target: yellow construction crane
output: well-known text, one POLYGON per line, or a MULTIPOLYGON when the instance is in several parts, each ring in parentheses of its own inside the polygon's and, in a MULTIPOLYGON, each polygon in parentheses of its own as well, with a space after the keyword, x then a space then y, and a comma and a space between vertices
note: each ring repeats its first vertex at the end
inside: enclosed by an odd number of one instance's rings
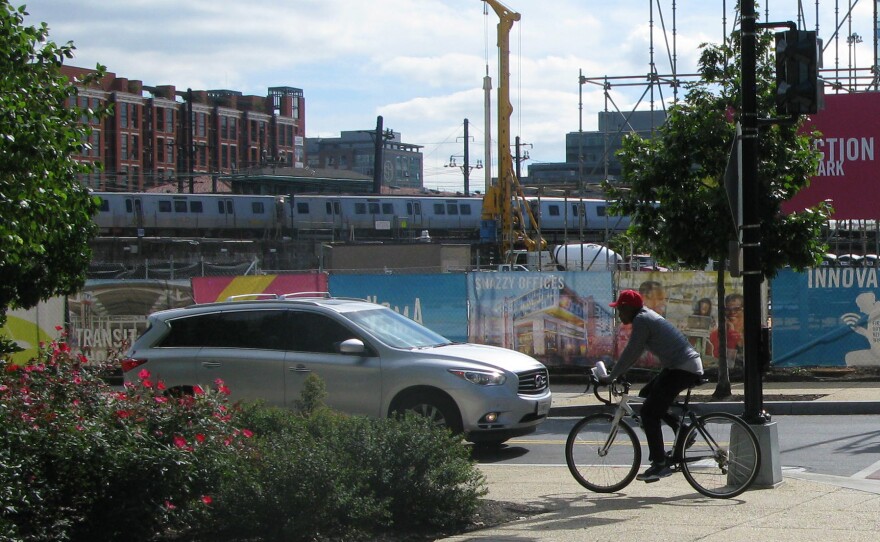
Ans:
POLYGON ((482 220, 490 226, 493 222, 501 231, 501 254, 506 256, 512 254, 513 249, 523 249, 531 251, 546 249, 546 242, 542 239, 532 239, 528 234, 523 213, 528 215, 528 227, 535 228, 536 221, 527 202, 515 173, 511 151, 510 120, 513 108, 510 102, 510 60, 509 35, 514 23, 520 20, 520 14, 511 10, 496 0, 482 0, 492 8, 499 18, 497 37, 499 73, 499 79, 497 91, 498 128, 498 166, 497 183, 487 189, 483 199, 482 220))

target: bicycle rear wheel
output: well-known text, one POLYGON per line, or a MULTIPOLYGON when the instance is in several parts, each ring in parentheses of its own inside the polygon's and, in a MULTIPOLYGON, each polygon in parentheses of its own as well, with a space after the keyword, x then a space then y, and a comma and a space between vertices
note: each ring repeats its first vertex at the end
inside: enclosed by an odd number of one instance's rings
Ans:
POLYGON ((641 460, 641 446, 635 432, 629 425, 622 421, 615 427, 612 415, 603 413, 585 417, 574 426, 568 436, 565 449, 565 455, 569 471, 581 485, 594 492, 607 493, 618 491, 628 485, 636 476, 641 460))
POLYGON ((754 481, 758 474, 760 466, 760 449, 758 439, 750 427, 739 417, 725 413, 710 413, 698 418, 697 424, 693 425, 688 429, 684 442, 692 443, 683 450, 682 470, 685 477, 694 489, 706 496, 714 498, 732 498, 744 492, 754 481))

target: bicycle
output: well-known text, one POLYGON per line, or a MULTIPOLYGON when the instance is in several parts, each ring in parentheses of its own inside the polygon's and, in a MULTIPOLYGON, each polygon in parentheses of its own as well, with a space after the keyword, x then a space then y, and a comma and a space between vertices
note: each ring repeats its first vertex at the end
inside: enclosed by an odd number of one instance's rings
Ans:
MULTIPOLYGON (((733 498, 746 491, 758 476, 761 457, 758 439, 752 429, 739 417, 723 412, 716 412, 699 415, 689 407, 692 386, 688 388, 684 401, 673 402, 671 410, 680 410, 679 421, 671 452, 667 452, 667 463, 675 471, 680 471, 694 489, 703 495, 713 498, 733 498)), ((587 389, 591 386, 598 400, 610 406, 616 405, 615 411, 588 415, 576 423, 570 432, 565 445, 566 462, 572 475, 581 485, 594 492, 605 493, 618 492, 634 480, 641 465, 642 447, 633 426, 623 418, 628 417, 641 427, 640 419, 630 404, 629 391, 631 384, 622 379, 608 385, 609 398, 605 399, 599 392, 599 380, 593 371, 587 389)))

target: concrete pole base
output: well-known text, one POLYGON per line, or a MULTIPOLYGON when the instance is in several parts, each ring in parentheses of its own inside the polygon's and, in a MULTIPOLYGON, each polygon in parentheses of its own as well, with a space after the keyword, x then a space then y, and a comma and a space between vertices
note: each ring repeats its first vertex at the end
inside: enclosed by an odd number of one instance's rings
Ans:
POLYGON ((778 430, 776 422, 770 422, 763 424, 750 426, 758 438, 761 452, 761 462, 759 474, 752 486, 753 489, 769 489, 778 487, 783 483, 778 436, 778 430))

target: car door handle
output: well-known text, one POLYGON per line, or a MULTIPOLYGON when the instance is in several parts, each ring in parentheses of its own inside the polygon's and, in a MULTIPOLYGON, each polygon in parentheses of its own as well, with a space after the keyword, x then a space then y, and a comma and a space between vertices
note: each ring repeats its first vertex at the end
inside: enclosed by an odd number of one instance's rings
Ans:
POLYGON ((216 361, 205 361, 207 362, 202 362, 202 366, 206 368, 216 368, 221 366, 221 363, 216 361))
POLYGON ((289 368, 290 371, 297 372, 311 372, 311 370, 304 365, 302 364, 297 364, 296 366, 292 367, 289 368))

